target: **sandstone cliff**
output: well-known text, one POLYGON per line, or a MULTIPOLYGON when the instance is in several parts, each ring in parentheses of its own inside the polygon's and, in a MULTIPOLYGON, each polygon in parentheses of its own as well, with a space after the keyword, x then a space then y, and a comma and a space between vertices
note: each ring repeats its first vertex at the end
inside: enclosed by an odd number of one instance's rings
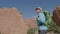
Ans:
POLYGON ((28 27, 27 33, 29 29, 34 28, 33 31, 35 28, 35 34, 38 34, 38 29, 36 29, 37 27, 36 19, 34 18, 28 18, 30 19, 25 19, 25 23, 28 27))
POLYGON ((19 11, 15 8, 0 8, 0 32, 4 34, 27 34, 27 30, 26 32, 27 28, 27 27, 24 23, 24 19, 20 11, 20 14, 19 11))

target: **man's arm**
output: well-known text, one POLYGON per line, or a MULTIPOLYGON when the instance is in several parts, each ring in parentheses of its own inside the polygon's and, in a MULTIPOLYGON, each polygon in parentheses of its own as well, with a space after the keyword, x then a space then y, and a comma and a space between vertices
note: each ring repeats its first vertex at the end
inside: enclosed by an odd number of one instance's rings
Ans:
POLYGON ((36 20, 38 27, 40 23, 39 18, 37 15, 36 20))

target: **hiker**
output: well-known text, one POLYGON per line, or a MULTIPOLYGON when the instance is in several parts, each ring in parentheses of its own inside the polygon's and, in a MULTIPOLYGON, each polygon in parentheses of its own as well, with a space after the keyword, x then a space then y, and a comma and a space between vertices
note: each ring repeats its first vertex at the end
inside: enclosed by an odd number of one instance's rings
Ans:
POLYGON ((45 23, 46 23, 46 19, 44 14, 42 10, 42 8, 38 7, 37 6, 36 11, 38 15, 36 18, 38 27, 38 34, 47 34, 48 28, 45 23))

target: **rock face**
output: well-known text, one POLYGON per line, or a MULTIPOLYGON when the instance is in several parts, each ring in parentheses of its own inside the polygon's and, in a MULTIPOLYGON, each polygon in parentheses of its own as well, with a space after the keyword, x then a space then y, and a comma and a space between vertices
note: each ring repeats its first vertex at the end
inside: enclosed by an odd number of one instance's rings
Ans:
MULTIPOLYGON (((27 34, 27 31, 31 28, 36 28, 37 27, 36 20, 35 18, 25 19, 24 18, 21 12, 20 12, 15 8, 0 8, 0 32, 3 34, 27 34)), ((36 34, 39 32, 37 31, 36 31, 36 34)))
POLYGON ((60 6, 57 6, 53 13, 53 19, 59 27, 60 25, 60 6))
POLYGON ((25 26, 24 21, 24 19, 21 13, 20 14, 16 8, 0 8, 0 32, 4 34, 27 34, 27 26, 25 26))
POLYGON ((37 27, 36 19, 34 18, 29 18, 31 19, 27 19, 26 18, 25 23, 29 28, 31 28, 37 27))
MULTIPOLYGON (((38 28, 37 27, 36 19, 34 18, 29 18, 31 19, 27 19, 26 18, 25 23, 28 27, 28 29, 34 28, 38 28)), ((34 31, 37 33, 34 34, 38 34, 38 30, 34 31)), ((28 30, 27 29, 27 31, 28 31, 28 30)))

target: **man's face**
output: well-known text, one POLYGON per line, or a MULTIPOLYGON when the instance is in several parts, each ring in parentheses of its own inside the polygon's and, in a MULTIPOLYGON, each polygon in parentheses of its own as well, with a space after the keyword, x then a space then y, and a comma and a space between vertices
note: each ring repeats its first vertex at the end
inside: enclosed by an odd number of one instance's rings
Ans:
POLYGON ((60 17, 60 7, 57 8, 59 15, 60 17))
POLYGON ((42 11, 38 9, 38 10, 35 11, 38 13, 40 13, 42 11))
POLYGON ((58 10, 59 15, 60 17, 60 10, 58 10))

